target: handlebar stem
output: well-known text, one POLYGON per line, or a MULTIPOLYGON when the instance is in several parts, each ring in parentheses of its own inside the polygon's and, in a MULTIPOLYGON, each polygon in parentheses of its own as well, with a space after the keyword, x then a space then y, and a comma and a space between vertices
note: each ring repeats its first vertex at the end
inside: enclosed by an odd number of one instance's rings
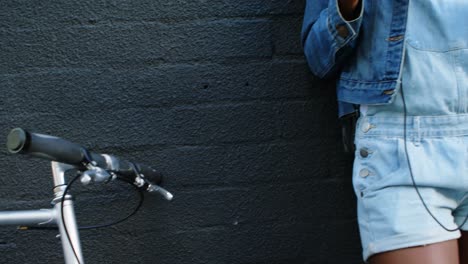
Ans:
POLYGON ((51 164, 53 177, 54 187, 54 191, 55 197, 60 197, 62 196, 66 186, 65 175, 67 171, 75 170, 77 169, 73 166, 68 164, 56 162, 57 161, 52 161, 51 164))

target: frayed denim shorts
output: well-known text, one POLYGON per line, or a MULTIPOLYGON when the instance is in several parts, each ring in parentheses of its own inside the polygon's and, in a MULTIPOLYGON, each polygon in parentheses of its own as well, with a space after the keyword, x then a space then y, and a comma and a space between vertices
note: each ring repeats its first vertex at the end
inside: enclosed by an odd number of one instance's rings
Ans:
MULTIPOLYGON (((468 114, 457 114, 455 115, 429 116, 407 116, 406 121, 406 143, 404 136, 404 116, 362 116, 357 122, 355 139, 356 149, 353 173, 353 186, 358 199, 358 219, 363 249, 363 256, 366 261, 373 254, 409 247, 425 245, 460 238, 460 231, 450 232, 443 229, 429 214, 418 196, 411 179, 410 166, 417 186, 431 213, 445 226, 450 229, 455 229, 462 223, 468 214, 468 114)), ((468 230, 468 224, 464 224, 461 230, 468 230)))

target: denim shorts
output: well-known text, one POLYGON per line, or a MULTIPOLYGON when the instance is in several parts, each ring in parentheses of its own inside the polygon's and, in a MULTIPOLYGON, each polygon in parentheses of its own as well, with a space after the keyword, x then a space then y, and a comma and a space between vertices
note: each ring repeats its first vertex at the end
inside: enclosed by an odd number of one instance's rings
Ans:
MULTIPOLYGON (((417 186, 425 202, 433 215, 448 228, 453 229, 460 225, 468 214, 468 114, 457 114, 455 115, 429 116, 410 116, 406 118, 406 144, 404 138, 404 116, 363 116, 357 121, 355 142, 356 149, 353 173, 353 186, 358 199, 358 219, 363 249, 363 256, 366 261, 373 254, 409 247, 425 245, 460 238, 460 231, 451 232, 444 230, 427 212, 416 192, 411 179, 410 166, 417 186), (411 160, 408 166, 407 157, 411 160)), ((460 229, 468 231, 468 223, 460 229)))

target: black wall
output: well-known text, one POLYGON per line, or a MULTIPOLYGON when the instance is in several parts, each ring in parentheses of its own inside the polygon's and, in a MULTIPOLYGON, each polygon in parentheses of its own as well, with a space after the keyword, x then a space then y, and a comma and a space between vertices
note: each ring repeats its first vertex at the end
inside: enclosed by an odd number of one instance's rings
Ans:
MULTIPOLYGON (((10 128, 18 127, 59 136, 84 145, 95 151, 108 153, 155 166, 165 173, 164 186, 176 195, 173 203, 148 194, 140 212, 130 220, 114 227, 95 231, 81 231, 82 242, 87 263, 224 263, 228 264, 360 263, 360 247, 356 223, 354 195, 350 184, 352 157, 342 154, 332 86, 313 80, 303 57, 299 38, 305 1, 264 0, 194 0, 190 1, 124 0, 42 1, 2 1, 0 9, 0 138, 3 146, 10 128)), ((9 154, 1 149, 0 210, 47 208, 52 198, 52 184, 48 162, 9 154)), ((74 186, 79 223, 83 225, 112 221, 131 211, 139 199, 132 188, 117 183, 98 187, 74 186)), ((63 263, 60 244, 55 231, 19 231, 12 227, 0 227, 0 263, 63 263)))

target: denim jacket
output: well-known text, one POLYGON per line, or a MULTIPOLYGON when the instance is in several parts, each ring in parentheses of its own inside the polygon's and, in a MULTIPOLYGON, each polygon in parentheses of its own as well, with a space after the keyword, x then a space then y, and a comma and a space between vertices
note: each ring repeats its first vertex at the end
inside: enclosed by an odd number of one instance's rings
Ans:
POLYGON ((362 0, 361 8, 359 17, 352 21, 346 21, 340 13, 337 0, 307 0, 302 30, 302 42, 306 58, 313 74, 320 78, 338 77, 337 88, 337 97, 339 104, 339 115, 343 116, 355 111, 354 106, 361 104, 386 104, 392 101, 400 84, 403 61, 404 40, 409 0, 362 0))

